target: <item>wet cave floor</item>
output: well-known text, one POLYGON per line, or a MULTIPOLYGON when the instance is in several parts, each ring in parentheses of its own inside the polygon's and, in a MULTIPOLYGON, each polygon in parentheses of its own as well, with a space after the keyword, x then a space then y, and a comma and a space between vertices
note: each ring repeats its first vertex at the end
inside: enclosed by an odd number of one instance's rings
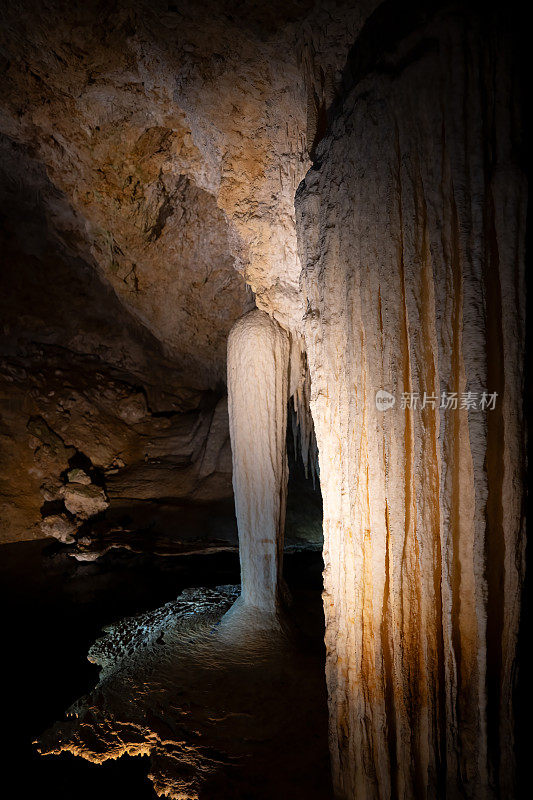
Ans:
MULTIPOLYGON (((80 563, 66 555, 62 546, 48 540, 1 546, 0 578, 4 619, 4 687, 8 687, 5 761, 20 790, 12 798, 117 798, 156 798, 156 793, 147 773, 154 772, 154 758, 123 756, 98 765, 70 754, 40 756, 33 742, 65 717, 66 710, 81 697, 92 692, 91 719, 109 705, 109 699, 124 683, 124 674, 116 669, 103 692, 95 691, 100 668, 86 659, 89 649, 102 635, 102 629, 129 617, 160 608, 193 587, 235 586, 239 580, 238 554, 224 552, 194 556, 158 557, 114 549, 96 562, 80 563)), ((198 666, 194 653, 211 635, 209 618, 201 634, 182 637, 179 648, 191 641, 191 652, 182 651, 174 674, 172 649, 166 651, 165 689, 158 677, 153 678, 159 697, 148 710, 127 698, 118 715, 123 725, 124 719, 141 715, 144 725, 135 729, 146 731, 146 723, 158 730, 159 760, 163 762, 162 775, 154 779, 161 795, 165 790, 165 768, 168 745, 160 731, 168 727, 167 706, 171 706, 169 740, 182 740, 185 757, 177 772, 201 772, 199 795, 204 800, 331 799, 327 738, 327 714, 324 669, 321 556, 317 550, 285 554, 285 577, 294 600, 290 612, 296 638, 283 658, 278 654, 284 649, 275 644, 267 656, 254 651, 254 644, 244 640, 235 668, 228 658, 213 671, 198 666), (199 748, 190 738, 191 732, 202 740, 199 748), (180 734, 183 721, 188 734, 180 734), (200 730, 207 723, 206 736, 200 730)), ((159 657, 155 651, 155 662, 134 668, 136 682, 151 692, 150 681, 159 657)))

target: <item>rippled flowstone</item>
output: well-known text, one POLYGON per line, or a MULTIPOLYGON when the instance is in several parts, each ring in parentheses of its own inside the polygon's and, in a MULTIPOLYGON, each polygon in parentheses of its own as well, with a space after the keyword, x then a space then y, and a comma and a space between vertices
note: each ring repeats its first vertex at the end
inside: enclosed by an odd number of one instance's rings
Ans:
POLYGON ((240 587, 224 586, 211 589, 187 589, 178 599, 155 610, 123 620, 105 629, 105 634, 89 650, 89 660, 101 666, 100 680, 94 691, 79 700, 68 710, 66 720, 56 724, 37 742, 40 753, 49 755, 70 752, 97 764, 124 755, 149 755, 151 763, 150 778, 158 795, 176 799, 249 797, 253 787, 253 798, 291 797, 324 798, 329 796, 325 703, 321 660, 313 654, 298 651, 283 634, 244 626, 231 630, 219 622, 238 596, 240 587))

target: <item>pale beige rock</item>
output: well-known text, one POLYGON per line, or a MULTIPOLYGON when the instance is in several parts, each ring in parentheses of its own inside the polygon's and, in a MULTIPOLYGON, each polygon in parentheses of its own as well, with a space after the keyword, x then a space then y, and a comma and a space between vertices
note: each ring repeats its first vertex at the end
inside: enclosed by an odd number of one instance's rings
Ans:
POLYGON ((138 393, 132 394, 119 401, 118 408, 118 416, 125 422, 129 424, 137 423, 148 417, 148 412, 145 395, 139 392, 138 393))
MULTIPOLYGON (((169 403, 157 395, 208 389, 220 392, 226 376, 226 339, 234 320, 254 305, 253 289, 259 306, 296 331, 302 315, 294 213, 294 191, 309 166, 307 132, 314 142, 317 115, 333 95, 349 46, 373 2, 320 4, 275 2, 241 7, 236 18, 226 0, 208 2, 208 9, 189 4, 174 13, 139 0, 106 11, 104 26, 92 2, 82 9, 62 2, 45 7, 31 0, 22 9, 6 8, 0 33, 6 67, 0 114, 0 196, 7 233, 2 247, 9 268, 1 274, 0 309, 8 341, 45 342, 79 353, 89 353, 132 374, 149 390, 149 412, 168 411, 169 403)), ((143 400, 103 396, 101 406, 79 391, 76 381, 49 424, 101 469, 123 461, 113 488, 119 496, 157 497, 157 491, 205 499, 230 493, 227 440, 217 470, 204 474, 215 456, 210 451, 198 475, 195 468, 155 477, 162 457, 153 442, 144 454, 132 429, 145 422, 143 400)), ((53 499, 61 469, 38 469, 21 511, 8 500, 2 535, 12 539, 34 536, 43 497, 53 499)), ((19 457, 9 441, 6 448, 6 499, 20 495, 20 481, 10 481, 10 466, 19 457)))
POLYGON ((429 797, 514 797, 512 687, 524 560, 523 477, 524 471, 523 389, 525 185, 510 144, 520 136, 508 41, 497 25, 491 30, 495 46, 488 45, 478 19, 447 14, 405 39, 389 57, 384 71, 361 70, 318 153, 319 166, 309 173, 297 197, 303 290, 307 306, 305 334, 311 378, 311 405, 319 449, 320 479, 324 503, 324 596, 332 762, 336 794, 346 800, 429 797), (462 392, 498 392, 495 411, 474 411, 461 407, 462 392), (436 395, 438 401, 415 409, 401 407, 403 392, 436 395), (385 389, 397 398, 394 406, 383 412, 376 408, 375 393, 385 389), (460 400, 457 411, 440 409, 441 392, 456 392, 460 400))
MULTIPOLYGON (((68 241, 71 251, 90 256, 127 308, 157 336, 180 363, 194 362, 196 371, 205 378, 224 378, 225 339, 233 321, 245 310, 244 283, 232 267, 236 266, 256 295, 257 305, 275 315, 285 326, 298 326, 302 315, 293 196, 309 165, 308 153, 316 138, 318 118, 334 96, 349 47, 376 0, 295 4, 277 1, 240 7, 236 16, 231 2, 219 0, 160 13, 141 0, 132 0, 125 9, 108 9, 105 38, 100 24, 94 24, 91 4, 84 12, 63 3, 56 14, 34 2, 23 10, 5 9, 2 47, 10 65, 4 86, 0 131, 24 147, 30 146, 37 162, 44 165, 52 186, 41 187, 40 198, 59 237, 68 241)), ((20 161, 19 151, 10 156, 20 161)))
MULTIPOLYGON (((27 212, 24 282, 36 280, 51 242, 60 242, 66 266, 58 275, 72 294, 71 268, 81 260, 109 294, 146 337, 97 335, 101 317, 80 332, 66 324, 67 344, 78 352, 100 352, 114 365, 136 369, 157 341, 185 388, 214 389, 225 376, 225 339, 236 318, 252 304, 235 267, 255 293, 257 305, 290 331, 293 344, 304 334, 309 375, 301 372, 296 397, 304 453, 312 449, 307 404, 309 394, 318 443, 325 516, 325 608, 332 761, 337 795, 345 799, 438 797, 483 798, 514 796, 512 688, 524 554, 522 495, 524 461, 521 398, 523 374, 525 185, 514 155, 521 147, 505 31, 489 14, 481 21, 440 10, 435 20, 415 3, 414 19, 400 3, 383 3, 358 38, 373 3, 241 4, 237 20, 222 1, 157 13, 140 0, 109 10, 105 38, 88 9, 71 4, 56 16, 40 3, 14 6, 6 12, 2 117, 5 208, 16 198, 27 212), (499 392, 495 413, 401 408, 401 392, 483 391, 499 392), (355 41, 342 101, 325 143, 326 109, 339 95, 348 48, 355 41), (310 150, 318 160, 297 197, 300 261, 297 256, 293 195, 308 168, 310 150), (386 413, 375 408, 376 391, 389 390, 398 400, 386 413), (36 206, 50 235, 43 244, 35 234, 36 206)), ((37 410, 23 380, 11 374, 2 389, 7 425, 0 432, 12 469, 2 469, 2 493, 21 502, 9 506, 4 520, 18 532, 38 523, 41 501, 53 497, 74 446, 108 474, 110 497, 205 496, 223 489, 228 456, 220 407, 178 418, 144 417, 142 399, 131 400, 103 381, 101 399, 77 384, 43 402, 45 423, 25 427, 37 410), (15 395, 27 414, 12 412, 15 395)), ((264 499, 245 473, 237 478, 241 520, 267 521, 267 550, 273 554, 283 516, 272 494, 280 484, 279 445, 285 410, 258 405, 244 420, 245 446, 235 445, 238 470, 252 451, 251 471, 266 464, 263 454, 274 442, 264 499), (255 441, 250 429, 256 410, 266 436, 255 441)), ((258 583, 271 601, 278 577, 260 558, 258 583)), ((241 410, 264 397, 241 370, 241 410)), ((51 320, 39 320, 40 341, 54 337, 51 320)), ((19 308, 5 322, 16 330, 19 308)))
POLYGON ((288 470, 286 450, 287 406, 289 396, 290 337, 264 311, 254 310, 238 320, 230 332, 228 343, 228 402, 233 463, 233 482, 238 529, 241 572, 241 603, 272 615, 279 613, 282 596, 281 590, 283 546, 288 470))
MULTIPOLYGON (((177 393, 163 398, 167 411, 161 416, 147 410, 147 402, 135 387, 136 376, 122 372, 120 382, 109 367, 84 358, 47 349, 45 354, 25 359, 0 359, 0 443, 1 447, 0 468, 0 537, 3 542, 42 537, 41 516, 50 512, 42 504, 59 500, 66 479, 71 484, 91 484, 91 477, 83 469, 69 469, 69 461, 77 454, 85 463, 90 462, 99 474, 109 500, 116 505, 134 505, 140 501, 172 498, 196 502, 218 502, 232 496, 229 426, 225 396, 216 402, 210 393, 177 393), (127 411, 127 420, 116 412, 121 405, 127 411), (63 365, 59 375, 54 375, 56 363, 63 365), (20 368, 21 362, 27 366, 27 371, 20 368)), ((169 390, 176 391, 170 383, 169 390)))
POLYGON ((101 512, 106 510, 109 506, 109 502, 103 489, 98 486, 72 483, 70 483, 60 489, 59 496, 63 498, 68 511, 82 519, 86 519, 101 512))
POLYGON ((40 528, 43 536, 56 538, 63 543, 69 544, 74 542, 74 538, 78 525, 74 522, 68 519, 66 515, 52 515, 45 518, 41 523, 40 528))
POLYGON ((67 474, 67 477, 69 482, 87 485, 91 484, 91 478, 87 473, 80 469, 71 469, 67 474))

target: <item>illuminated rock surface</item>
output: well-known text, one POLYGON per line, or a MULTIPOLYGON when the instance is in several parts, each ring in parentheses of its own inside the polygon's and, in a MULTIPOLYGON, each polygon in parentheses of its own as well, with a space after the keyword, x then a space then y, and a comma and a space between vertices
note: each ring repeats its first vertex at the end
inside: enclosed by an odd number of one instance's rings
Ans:
MULTIPOLYGON (((230 420, 234 428, 234 481, 243 548, 244 592, 260 605, 276 603, 279 592, 277 564, 283 524, 285 398, 296 390, 302 452, 314 460, 308 397, 317 438, 324 509, 324 583, 331 752, 335 791, 342 800, 451 797, 479 800, 514 797, 513 682, 524 563, 524 429, 523 418, 525 188, 514 42, 507 41, 507 6, 476 16, 442 2, 302 2, 181 4, 135 0, 103 5, 31 2, 6 8, 2 58, 2 246, 9 269, 2 271, 1 447, 2 536, 15 540, 51 533, 64 541, 76 535, 79 558, 93 559, 123 539, 127 522, 114 510, 124 502, 132 518, 128 547, 143 549, 152 530, 138 534, 139 521, 165 517, 173 503, 231 503, 230 420), (236 320, 255 306, 279 323, 261 381, 250 367, 239 370, 231 387, 237 413, 226 414, 226 339, 236 320), (495 411, 401 407, 403 392, 440 397, 442 392, 497 392, 495 411), (88 473, 87 493, 109 497, 106 532, 97 532, 100 514, 74 517, 63 501, 72 468, 88 473), (290 381, 288 343, 301 352, 299 381, 290 381), (395 405, 382 413, 374 404, 379 389, 396 397, 395 405), (264 551, 254 533, 265 524, 264 551)), ((217 751, 217 727, 204 717, 218 700, 204 691, 216 660, 210 653, 197 688, 190 683, 207 647, 218 647, 227 678, 238 636, 193 632, 195 651, 187 656, 175 610, 165 617, 178 633, 105 667, 102 694, 85 706, 80 721, 47 737, 47 751, 71 749, 95 760, 128 751, 152 753, 157 789, 193 793, 216 761, 244 755, 253 737, 217 751), (199 698, 186 735, 187 762, 167 716, 179 684, 199 698), (216 754, 198 748, 195 725, 205 726, 216 754), (121 693, 121 678, 133 681, 132 706, 121 693), (184 677, 169 689, 173 669, 184 677)), ((155 553, 235 548, 235 535, 167 539, 159 531, 150 538, 155 553)), ((242 690, 256 681, 250 668, 242 690)), ((277 783, 267 797, 281 797, 277 783)))
POLYGON ((256 304, 294 328, 302 316, 294 212, 294 191, 310 165, 309 152, 340 77, 348 49, 373 2, 315 5, 307 1, 236 4, 223 0, 179 6, 159 1, 123 0, 109 9, 92 0, 82 5, 56 0, 46 6, 30 0, 20 8, 6 6, 2 11, 0 66, 4 80, 0 112, 0 201, 2 209, 1 244, 6 266, 0 274, 0 306, 3 324, 0 347, 19 376, 13 400, 10 377, 0 380, 1 413, 8 423, 2 428, 0 478, 7 508, 2 510, 1 539, 11 541, 41 536, 41 510, 69 466, 67 458, 47 459, 26 433, 29 416, 40 406, 47 425, 61 437, 67 411, 70 430, 80 429, 72 444, 98 467, 116 469, 116 492, 135 501, 157 496, 157 482, 170 498, 201 499, 232 495, 226 450, 211 480, 192 469, 176 470, 176 460, 189 458, 177 443, 171 458, 160 453, 162 427, 172 440, 175 414, 213 404, 199 392, 225 393, 227 334, 236 319, 256 304), (100 424, 94 443, 87 417, 98 418, 93 397, 73 403, 46 370, 50 360, 60 360, 77 395, 82 393, 87 354, 101 367, 98 390, 104 397, 115 394, 111 371, 120 370, 130 396, 143 387, 149 412, 145 419, 130 417, 143 410, 105 404, 105 438, 100 424), (131 429, 143 427, 141 446, 131 455, 131 429))
POLYGON ((296 200, 306 305, 305 329, 324 506, 325 609, 331 748, 335 789, 341 798, 416 797, 515 797, 512 698, 525 544, 522 496, 524 477, 523 392, 525 184, 512 142, 520 140, 512 57, 503 23, 447 14, 401 40, 376 69, 362 57, 364 34, 347 68, 349 90, 296 200), (462 392, 498 392, 495 411, 461 409, 462 392), (438 396, 437 407, 401 408, 403 392, 438 396), (385 412, 376 409, 375 394, 381 388, 393 393, 397 404, 385 412), (441 392, 457 392, 458 411, 439 409, 441 392))
POLYGON ((233 267, 243 274, 256 295, 258 306, 293 324, 300 318, 299 273, 294 215, 294 194, 309 165, 308 151, 316 135, 317 121, 334 95, 349 47, 364 17, 376 2, 318 4, 302 1, 236 4, 231 0, 210 0, 176 6, 160 0, 126 0, 106 9, 93 0, 81 6, 59 0, 50 8, 29 0, 23 9, 5 8, 2 46, 6 69, 0 128, 7 160, 20 180, 40 191, 40 205, 57 237, 104 276, 129 311, 160 339, 182 368, 191 363, 203 380, 224 379, 225 335, 235 318, 244 284, 233 267))
MULTIPOLYGON (((113 368, 101 362, 53 347, 26 347, 24 356, 11 356, 0 360, 0 407, 4 424, 0 432, 3 457, 0 461, 0 481, 5 502, 0 513, 3 540, 37 538, 45 531, 54 535, 46 520, 51 515, 68 512, 75 532, 87 521, 93 528, 109 505, 111 513, 108 526, 144 527, 149 522, 149 503, 231 503, 231 458, 226 400, 208 392, 181 389, 170 381, 168 394, 159 394, 158 388, 147 381, 155 379, 149 375, 141 392, 134 374, 113 368), (71 466, 77 463, 84 465, 89 485, 70 480, 71 466)), ((82 531, 86 537, 92 529, 86 524, 82 531)), ((172 524, 164 523, 161 531, 168 531, 172 524)))
POLYGON ((242 602, 275 616, 281 602, 281 580, 288 473, 286 442, 290 344, 288 334, 264 312, 256 310, 242 317, 233 327, 228 340, 228 400, 233 461, 233 480, 239 539, 239 549, 241 568, 242 602))

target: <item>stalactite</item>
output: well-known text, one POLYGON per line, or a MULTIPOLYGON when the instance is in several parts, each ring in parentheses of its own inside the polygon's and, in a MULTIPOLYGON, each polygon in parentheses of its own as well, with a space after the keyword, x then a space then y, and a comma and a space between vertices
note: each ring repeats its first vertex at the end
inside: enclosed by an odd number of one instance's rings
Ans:
POLYGON ((286 449, 287 410, 290 376, 290 339, 288 334, 264 312, 256 309, 241 317, 231 330, 228 342, 228 404, 233 463, 233 481, 238 528, 242 592, 237 608, 239 614, 243 607, 257 609, 269 615, 278 615, 282 598, 281 571, 288 471, 286 449))
POLYGON ((524 448, 521 396, 523 378, 525 186, 512 144, 521 140, 509 43, 502 24, 456 12, 440 16, 396 44, 384 70, 360 69, 296 199, 304 298, 307 308, 304 325, 311 380, 311 406, 318 444, 324 511, 325 609, 331 752, 336 794, 346 800, 388 798, 505 798, 514 796, 512 686, 524 559, 522 503, 524 448), (395 403, 380 411, 374 400, 379 389, 391 393, 395 403), (495 410, 478 408, 483 392, 497 393, 495 410), (457 397, 457 409, 444 407, 442 393, 457 397), (476 397, 477 410, 465 406, 468 391, 476 397), (420 398, 416 407, 408 407, 411 392, 420 398))
POLYGON ((311 391, 310 378, 305 350, 292 348, 291 359, 296 358, 298 363, 298 375, 295 388, 291 387, 292 395, 291 424, 295 453, 300 453, 306 477, 310 474, 315 488, 319 473, 318 466, 318 454, 312 416, 310 409, 310 401, 311 391))

